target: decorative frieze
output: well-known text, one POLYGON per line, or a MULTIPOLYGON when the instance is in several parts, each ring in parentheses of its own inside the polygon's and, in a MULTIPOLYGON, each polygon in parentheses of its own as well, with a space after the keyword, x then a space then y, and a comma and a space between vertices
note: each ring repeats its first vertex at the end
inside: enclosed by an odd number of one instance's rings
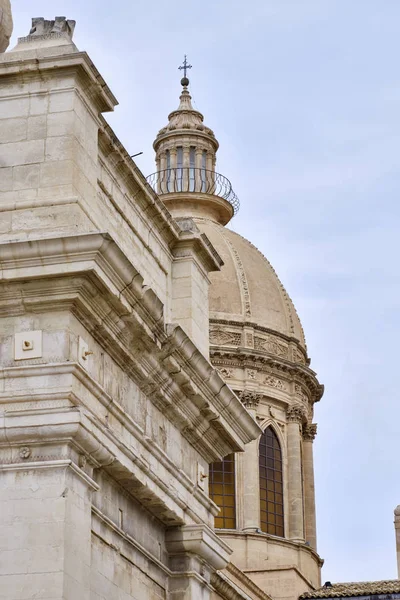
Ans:
POLYGON ((266 385, 273 388, 281 390, 285 390, 287 388, 286 387, 282 380, 281 380, 276 377, 269 375, 267 376, 266 376, 263 382, 266 385))
POLYGON ((296 383, 295 384, 295 392, 296 396, 300 398, 303 402, 308 403, 309 398, 308 397, 308 396, 301 385, 296 383))
POLYGON ((268 352, 269 353, 287 359, 289 351, 288 345, 284 344, 283 342, 272 336, 263 337, 255 336, 254 341, 254 346, 256 350, 268 352))
POLYGON ((306 360, 302 352, 296 347, 294 347, 293 350, 293 360, 295 363, 299 363, 304 365, 306 364, 306 360))
POLYGON ((235 332, 227 331, 223 329, 214 329, 210 331, 209 337, 210 344, 219 345, 240 346, 241 344, 242 336, 240 332, 235 332))

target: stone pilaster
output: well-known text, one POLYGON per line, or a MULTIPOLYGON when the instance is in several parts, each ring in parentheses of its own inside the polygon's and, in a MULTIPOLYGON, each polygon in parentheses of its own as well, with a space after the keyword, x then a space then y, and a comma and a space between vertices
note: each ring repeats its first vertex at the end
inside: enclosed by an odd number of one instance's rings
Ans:
POLYGON ((295 541, 304 542, 304 518, 302 474, 301 439, 301 424, 304 419, 304 415, 302 406, 290 406, 287 412, 287 460, 288 468, 287 472, 288 490, 288 506, 289 508, 288 521, 289 528, 288 533, 288 537, 295 541))
POLYGON ((397 565, 398 571, 398 577, 400 580, 400 505, 398 506, 397 506, 394 512, 394 523, 395 527, 396 543, 397 565))
POLYGON ((210 600, 212 588, 210 584, 211 574, 226 567, 229 561, 229 557, 232 551, 207 525, 188 525, 181 527, 172 528, 166 531, 166 546, 170 559, 170 568, 173 573, 169 578, 168 597, 172 600, 210 600))
POLYGON ((304 494, 305 535, 305 539, 313 549, 317 550, 316 523, 315 492, 313 457, 313 443, 317 430, 317 424, 307 424, 303 429, 303 472, 304 494))
POLYGON ((3 559, 0 568, 6 598, 21 598, 29 588, 30 597, 40 597, 44 589, 55 600, 90 600, 91 534, 91 519, 92 493, 98 491, 98 485, 92 480, 92 468, 77 451, 77 447, 85 452, 96 447, 96 441, 79 426, 79 411, 72 409, 59 413, 44 413, 40 415, 43 426, 38 425, 40 418, 22 410, 0 418, 0 425, 3 433, 0 437, 0 474, 2 485, 0 500, 0 528, 3 533, 0 548, 3 559))
MULTIPOLYGON (((241 457, 242 491, 242 526, 244 531, 255 531, 260 528, 260 508, 259 475, 259 438, 246 445, 244 454, 241 457)), ((256 419, 256 411, 262 396, 254 391, 244 390, 240 395, 240 399, 252 416, 256 419)))

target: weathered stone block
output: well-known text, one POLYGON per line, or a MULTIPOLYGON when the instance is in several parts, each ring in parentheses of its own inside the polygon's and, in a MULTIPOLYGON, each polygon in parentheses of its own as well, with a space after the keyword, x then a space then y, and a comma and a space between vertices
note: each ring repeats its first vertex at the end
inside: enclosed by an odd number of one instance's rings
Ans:
POLYGON ((21 165, 25 165, 42 162, 44 159, 44 140, 34 140, 30 141, 4 144, 0 144, 0 167, 8 167, 21 165))
POLYGON ((26 118, 15 118, 7 120, 1 119, 0 122, 0 144, 17 142, 25 140, 27 137, 27 122, 26 118))

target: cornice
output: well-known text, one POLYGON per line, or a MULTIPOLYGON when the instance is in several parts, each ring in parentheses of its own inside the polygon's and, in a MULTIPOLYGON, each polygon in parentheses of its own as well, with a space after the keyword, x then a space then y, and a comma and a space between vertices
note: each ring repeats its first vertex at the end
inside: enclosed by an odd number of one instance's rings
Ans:
POLYGON ((304 357, 305 364, 309 365, 310 359, 308 358, 305 350, 297 338, 285 334, 269 328, 260 325, 250 320, 247 320, 240 322, 233 320, 221 319, 210 316, 209 322, 210 326, 215 325, 224 325, 232 327, 236 327, 242 329, 245 327, 254 329, 254 335, 258 332, 270 334, 275 338, 281 339, 296 346, 304 357))
MULTIPOLYGON (((218 535, 228 543, 230 538, 236 538, 236 540, 243 540, 250 539, 271 545, 284 546, 303 551, 313 557, 322 568, 324 561, 314 549, 302 542, 298 542, 290 539, 277 537, 263 532, 259 533, 253 532, 245 532, 237 530, 218 530, 218 535)), ((264 569, 243 569, 244 573, 265 571, 269 570, 266 568, 264 569)), ((272 570, 278 570, 282 567, 277 566, 270 569, 272 570)))
MULTIPOLYGON (((128 201, 138 203, 144 212, 151 217, 159 232, 169 246, 173 245, 179 240, 180 234, 180 228, 156 193, 148 183, 146 179, 112 129, 103 116, 100 115, 101 127, 99 131, 99 147, 104 155, 104 160, 110 161, 111 166, 119 173, 130 194, 128 201)), ((109 193, 107 189, 105 193, 109 193)))
POLYGON ((219 459, 230 451, 239 451, 260 433, 259 427, 217 372, 179 326, 164 324, 163 305, 151 289, 143 285, 143 279, 108 234, 94 234, 0 244, 0 266, 2 270, 2 281, 9 284, 3 294, 3 305, 0 309, 5 315, 22 314, 25 309, 36 312, 43 312, 60 306, 71 311, 95 338, 161 410, 166 411, 185 436, 209 462, 219 459))
POLYGON ((118 102, 86 52, 66 52, 65 46, 35 49, 0 54, 0 79, 14 79, 23 77, 25 84, 29 78, 42 80, 46 77, 50 78, 59 77, 61 71, 68 74, 75 73, 85 94, 89 97, 99 112, 113 111, 118 102))
POLYGON ((230 366, 240 368, 256 369, 261 370, 265 368, 274 369, 277 374, 282 373, 305 385, 310 392, 310 398, 313 403, 320 400, 324 391, 324 386, 319 383, 314 372, 304 365, 271 355, 263 353, 247 348, 240 347, 236 348, 216 347, 210 347, 210 360, 217 368, 222 362, 224 366, 230 366))

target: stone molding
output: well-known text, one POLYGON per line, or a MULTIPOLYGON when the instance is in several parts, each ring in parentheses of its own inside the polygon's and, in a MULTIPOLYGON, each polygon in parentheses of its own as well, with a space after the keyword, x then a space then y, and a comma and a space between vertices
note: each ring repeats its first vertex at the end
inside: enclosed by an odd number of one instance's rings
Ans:
POLYGON ((211 528, 204 524, 198 524, 194 525, 189 525, 167 529, 165 538, 166 540, 166 547, 169 554, 174 556, 188 553, 197 555, 213 568, 217 570, 225 568, 229 561, 229 557, 232 553, 231 548, 217 536, 211 528))
POLYGON ((308 424, 304 426, 303 427, 302 433, 303 437, 303 440, 313 442, 316 436, 317 432, 317 424, 308 424))
MULTIPOLYGON (((139 502, 143 501, 150 512, 167 525, 182 525, 187 517, 196 518, 185 502, 178 494, 179 486, 173 488, 165 482, 168 478, 149 469, 149 463, 120 441, 117 435, 99 423, 89 414, 84 414, 82 410, 73 407, 62 411, 24 411, 0 417, 0 427, 2 434, 0 441, 0 470, 26 469, 71 468, 82 478, 86 479, 92 488, 96 486, 91 477, 91 469, 102 467, 129 492, 129 486, 133 487, 135 497, 139 502), (32 447, 31 458, 22 462, 18 454, 19 445, 32 447), (88 458, 83 469, 77 464, 78 457, 83 455, 88 458), (43 454, 43 448, 49 448, 50 454, 43 454)), ((204 493, 204 506, 208 512, 212 503, 204 493)), ((191 483, 189 492, 193 492, 193 481, 191 483)), ((174 474, 178 477, 175 466, 174 474)))
POLYGON ((314 372, 308 367, 304 365, 298 364, 276 357, 256 354, 249 348, 226 348, 210 346, 210 359, 213 365, 219 369, 223 368, 232 369, 257 369, 262 379, 271 375, 280 378, 281 374, 287 380, 291 380, 297 383, 302 383, 309 393, 309 402, 312 403, 318 402, 322 397, 324 390, 324 386, 319 383, 314 372))
POLYGON ((66 301, 73 312, 98 341, 104 345, 118 363, 130 372, 144 392, 152 395, 152 399, 162 410, 166 407, 176 413, 177 423, 181 423, 183 433, 203 454, 209 463, 228 452, 242 450, 244 445, 259 435, 259 428, 221 377, 178 325, 164 325, 163 305, 151 289, 143 285, 143 279, 108 234, 93 233, 59 238, 49 238, 0 245, 0 259, 3 269, 3 281, 11 285, 6 308, 8 314, 21 314, 27 307, 39 313, 66 301), (25 293, 22 305, 19 289, 21 279, 29 283, 29 293, 25 293), (158 379, 164 371, 164 381, 171 381, 168 391, 160 392, 158 379), (203 408, 200 419, 206 426, 202 431, 199 420, 196 427, 192 427, 192 420, 199 411, 199 403, 203 408), (16 302, 10 303, 13 290, 16 302), (73 281, 67 282, 73 275, 73 281), (49 279, 43 278, 44 273, 49 279))
MULTIPOLYGON (((11 80, 16 79, 20 81, 22 76, 30 80, 42 79, 51 73, 51 77, 62 76, 63 69, 68 69, 70 78, 74 73, 76 80, 76 90, 81 89, 91 101, 90 113, 95 106, 97 111, 96 118, 102 112, 108 112, 113 111, 118 102, 104 80, 91 61, 87 53, 78 51, 65 54, 65 46, 54 47, 50 56, 47 48, 38 48, 34 50, 35 55, 34 59, 29 52, 29 44, 25 47, 0 55, 0 79, 5 76, 11 80), (26 50, 26 59, 23 58, 26 50), (19 64, 17 69, 15 63, 19 64)), ((22 92, 21 97, 25 96, 22 92)))

